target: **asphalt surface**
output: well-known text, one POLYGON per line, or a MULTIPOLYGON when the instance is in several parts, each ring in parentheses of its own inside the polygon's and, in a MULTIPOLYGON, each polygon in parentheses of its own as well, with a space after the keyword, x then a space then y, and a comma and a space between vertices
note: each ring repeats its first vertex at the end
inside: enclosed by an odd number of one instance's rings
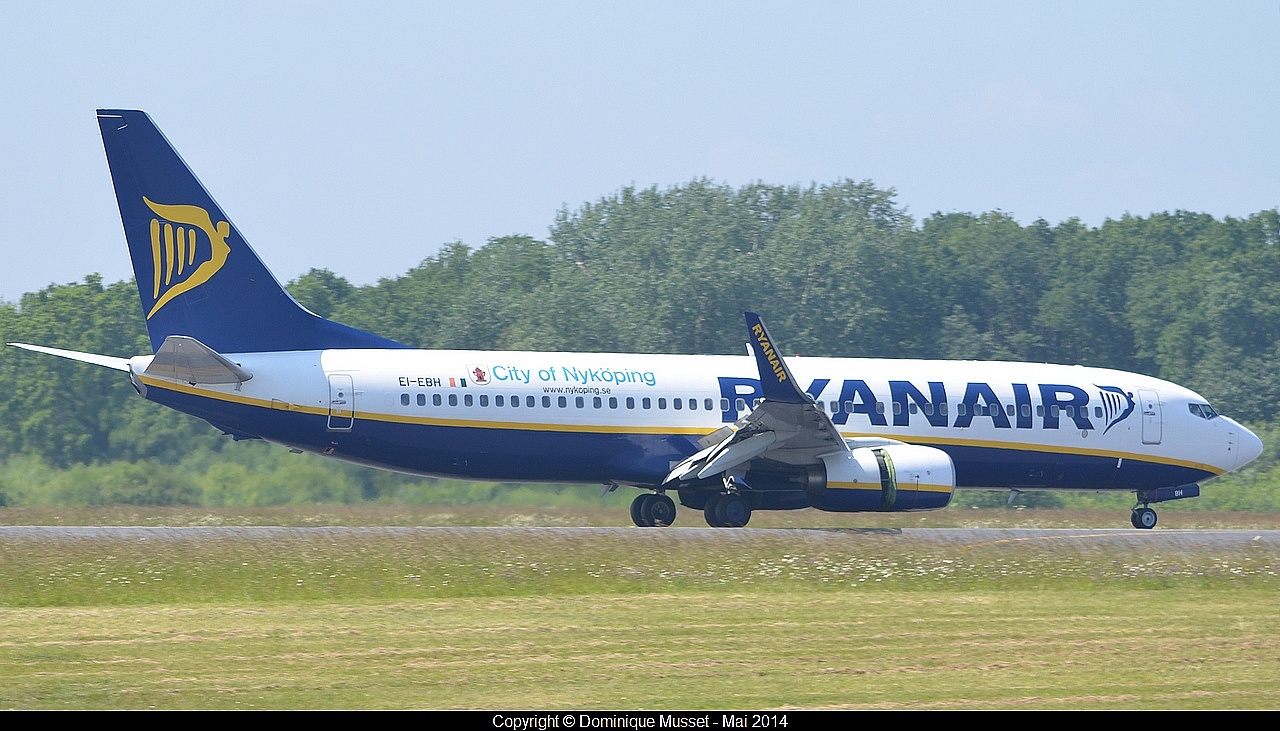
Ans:
POLYGON ((724 529, 679 527, 642 529, 631 527, 323 527, 223 526, 161 527, 112 526, 0 526, 0 540, 68 541, 73 540, 177 541, 283 539, 322 539, 327 536, 370 537, 381 535, 420 536, 425 539, 446 539, 450 537, 519 535, 574 538, 614 536, 620 540, 746 541, 762 538, 793 538, 799 541, 864 535, 901 541, 904 548, 913 545, 946 545, 967 546, 1035 543, 1099 547, 1120 547, 1136 549, 1185 548, 1239 549, 1247 547, 1280 549, 1280 530, 1080 529, 868 528, 777 529, 724 529))

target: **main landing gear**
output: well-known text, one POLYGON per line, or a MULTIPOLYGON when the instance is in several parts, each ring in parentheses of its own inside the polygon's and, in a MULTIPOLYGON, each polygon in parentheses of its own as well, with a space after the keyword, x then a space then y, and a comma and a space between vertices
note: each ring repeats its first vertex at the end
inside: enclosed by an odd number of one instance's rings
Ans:
POLYGON ((676 515, 676 507, 674 501, 666 495, 661 493, 645 493, 634 499, 630 507, 630 515, 635 525, 641 527, 665 527, 670 525, 674 522, 676 515))
POLYGON ((1157 516, 1154 510, 1145 506, 1134 508, 1131 515, 1131 523, 1135 529, 1151 529, 1157 524, 1157 516))
POLYGON ((717 493, 708 498, 704 510, 704 514, 707 524, 713 527, 743 527, 749 522, 752 511, 750 504, 745 497, 737 493, 717 493))

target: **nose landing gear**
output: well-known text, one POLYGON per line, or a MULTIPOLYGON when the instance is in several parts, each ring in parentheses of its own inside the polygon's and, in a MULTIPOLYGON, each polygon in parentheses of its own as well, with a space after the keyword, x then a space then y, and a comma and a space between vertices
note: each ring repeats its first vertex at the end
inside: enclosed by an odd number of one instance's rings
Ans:
POLYGON ((1142 507, 1135 507, 1131 515, 1131 523, 1135 529, 1151 529, 1157 524, 1157 516, 1155 511, 1148 507, 1144 506, 1142 507))
POLYGON ((630 515, 635 525, 639 527, 665 527, 670 525, 674 522, 676 515, 676 508, 673 500, 665 494, 659 493, 646 493, 635 498, 630 507, 630 515))

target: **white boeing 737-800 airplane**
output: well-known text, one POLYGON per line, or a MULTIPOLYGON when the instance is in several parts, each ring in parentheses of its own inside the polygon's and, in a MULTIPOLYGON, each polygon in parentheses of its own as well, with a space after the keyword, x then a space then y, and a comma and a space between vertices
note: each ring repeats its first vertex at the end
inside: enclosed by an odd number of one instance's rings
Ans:
POLYGON ((744 526, 753 511, 812 507, 839 512, 924 510, 947 506, 956 488, 1127 491, 1137 494, 1131 522, 1138 529, 1155 526, 1154 502, 1198 496, 1200 483, 1245 465, 1261 454, 1262 443, 1250 430, 1216 412, 1200 395, 1165 380, 1113 370, 1049 364, 782 357, 758 315, 746 313, 750 356, 715 356, 419 350, 321 318, 302 307, 279 285, 145 112, 100 109, 98 118, 154 354, 126 359, 23 344, 16 346, 125 371, 142 397, 206 420, 236 438, 256 438, 339 459, 413 474, 509 481, 577 482, 641 488, 630 512, 637 526, 671 525, 677 513, 672 493, 716 527, 744 526))

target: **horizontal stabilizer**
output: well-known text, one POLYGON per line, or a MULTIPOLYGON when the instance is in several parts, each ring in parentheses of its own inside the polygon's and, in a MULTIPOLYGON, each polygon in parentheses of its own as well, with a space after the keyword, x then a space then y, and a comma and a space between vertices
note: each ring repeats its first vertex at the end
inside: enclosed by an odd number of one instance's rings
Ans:
POLYGON ((169 335, 143 373, 146 375, 194 384, 221 384, 242 383, 251 379, 253 375, 195 339, 187 336, 169 335))
POLYGON ((7 343, 11 346, 74 360, 123 371, 129 371, 128 359, 108 356, 20 343, 7 343))

